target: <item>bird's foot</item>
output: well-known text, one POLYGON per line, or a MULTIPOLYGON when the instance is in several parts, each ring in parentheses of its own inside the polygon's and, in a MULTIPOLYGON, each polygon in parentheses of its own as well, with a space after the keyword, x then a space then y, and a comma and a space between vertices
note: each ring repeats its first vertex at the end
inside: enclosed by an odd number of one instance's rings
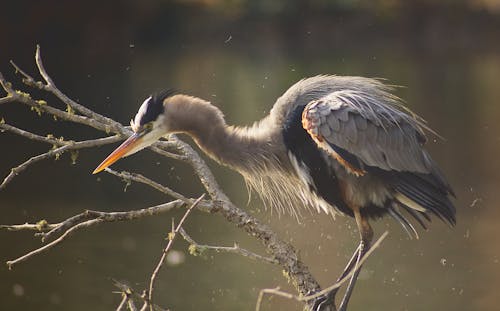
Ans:
POLYGON ((314 311, 336 311, 335 300, 336 290, 333 290, 328 293, 315 299, 314 304, 311 310, 314 311))

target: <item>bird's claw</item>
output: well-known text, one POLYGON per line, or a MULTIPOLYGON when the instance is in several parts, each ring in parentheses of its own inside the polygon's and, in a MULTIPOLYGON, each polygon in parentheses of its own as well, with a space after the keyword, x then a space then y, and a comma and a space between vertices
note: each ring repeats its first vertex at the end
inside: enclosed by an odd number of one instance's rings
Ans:
POLYGON ((335 296, 336 292, 335 290, 317 298, 314 302, 314 304, 311 310, 314 311, 336 311, 335 302, 335 296))

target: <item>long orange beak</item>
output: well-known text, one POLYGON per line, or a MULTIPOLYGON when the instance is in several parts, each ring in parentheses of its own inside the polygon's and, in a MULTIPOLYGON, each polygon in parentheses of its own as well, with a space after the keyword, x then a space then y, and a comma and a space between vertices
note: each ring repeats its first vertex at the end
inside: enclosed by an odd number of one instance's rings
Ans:
POLYGON ((97 174, 117 161, 121 158, 127 156, 140 150, 144 147, 142 141, 142 135, 138 133, 135 133, 125 141, 106 158, 93 172, 93 174, 97 174))

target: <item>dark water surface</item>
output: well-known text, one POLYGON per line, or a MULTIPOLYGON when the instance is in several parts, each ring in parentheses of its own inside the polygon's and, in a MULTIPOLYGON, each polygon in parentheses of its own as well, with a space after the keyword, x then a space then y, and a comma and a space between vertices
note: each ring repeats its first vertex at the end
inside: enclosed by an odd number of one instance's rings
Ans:
MULTIPOLYGON (((276 16, 250 17, 199 10, 183 6, 105 7, 67 5, 56 10, 19 5, 13 9, 25 9, 29 17, 23 24, 10 15, 1 20, 2 29, 9 29, 0 45, 0 70, 11 80, 17 81, 7 62, 12 58, 28 72, 35 73, 33 55, 36 42, 41 42, 46 67, 62 91, 83 104, 126 124, 150 91, 171 87, 210 100, 223 110, 229 124, 249 124, 266 115, 277 97, 299 78, 320 74, 360 75, 387 78, 390 83, 405 86, 396 92, 445 139, 431 138, 428 147, 457 192, 457 226, 452 230, 435 218, 428 232, 422 232, 420 240, 410 240, 392 219, 380 220, 375 226, 376 237, 389 229, 390 235, 365 265, 351 302, 351 310, 498 310, 498 289, 500 285, 500 236, 498 194, 500 187, 500 51, 498 17, 448 13, 414 23, 401 20, 380 21, 365 12, 352 23, 331 18, 324 12, 319 17, 298 15, 280 19, 276 16)), ((114 292, 112 279, 123 280, 139 290, 145 288, 160 255, 173 217, 180 218, 181 211, 132 222, 107 224, 76 233, 63 244, 10 270, 0 264, 0 310, 115 310, 121 297, 114 292)), ((18 176, 0 195, 0 224, 13 224, 46 220, 56 222, 87 209, 108 211, 137 209, 169 200, 144 186, 134 184, 127 188, 118 178, 104 174, 94 176, 89 173, 115 146, 81 151, 75 166, 65 154, 59 161, 49 160, 35 165, 18 176)), ((200 257, 189 256, 186 242, 179 240, 174 245, 182 263, 162 269, 156 291, 157 303, 175 310, 253 310, 259 289, 277 287, 293 291, 279 268, 230 254, 209 253, 200 257)), ((256 198, 246 207, 247 191, 239 175, 209 161, 229 197, 274 228, 284 238, 300 250, 300 256, 324 287, 334 281, 356 246, 357 236, 353 220, 304 212, 300 223, 290 216, 264 209, 256 198)), ((186 165, 160 158, 147 150, 118 163, 114 168, 140 171, 151 178, 195 197, 203 190, 186 165)), ((260 244, 216 215, 193 212, 184 228, 200 243, 231 246, 236 240, 242 247, 264 254, 260 244)), ((75 125, 54 121, 48 116, 39 117, 18 104, 0 107, 0 114, 7 122, 43 135, 51 133, 73 139, 89 139, 103 134, 75 125)), ((6 176, 11 168, 48 147, 7 133, 0 133, 0 175, 6 176)), ((21 255, 39 245, 30 232, 0 232, 0 263, 21 255)), ((264 304, 266 310, 300 309, 300 305, 275 297, 264 304)))

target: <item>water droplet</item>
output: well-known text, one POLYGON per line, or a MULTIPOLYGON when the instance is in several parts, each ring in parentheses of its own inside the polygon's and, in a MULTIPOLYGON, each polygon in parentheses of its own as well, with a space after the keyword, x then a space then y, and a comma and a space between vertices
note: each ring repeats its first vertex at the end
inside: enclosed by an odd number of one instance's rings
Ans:
POLYGON ((20 297, 24 295, 25 291, 23 286, 19 284, 14 284, 12 290, 14 295, 20 297))
POLYGON ((124 237, 121 242, 121 245, 124 250, 132 252, 137 250, 137 243, 135 239, 131 237, 124 237))
POLYGON ((185 256, 184 252, 176 250, 170 250, 166 257, 166 261, 169 266, 177 266, 185 262, 185 256))
POLYGON ((61 296, 57 293, 52 293, 49 298, 50 303, 56 305, 60 305, 62 301, 62 300, 61 296))
POLYGON ((448 261, 444 258, 441 258, 440 262, 442 266, 445 266, 447 262, 448 261))

